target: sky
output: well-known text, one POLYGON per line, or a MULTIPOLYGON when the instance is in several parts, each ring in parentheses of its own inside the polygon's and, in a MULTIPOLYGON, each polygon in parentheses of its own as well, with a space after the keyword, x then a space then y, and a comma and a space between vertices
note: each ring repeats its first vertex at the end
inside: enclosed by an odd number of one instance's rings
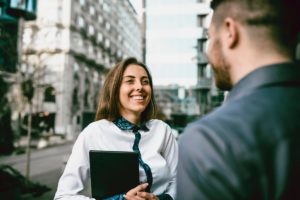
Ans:
MULTIPOLYGON (((199 9, 196 5, 196 0, 148 0, 146 10, 147 14, 146 49, 146 63, 153 77, 154 85, 171 85, 176 84, 187 88, 196 85, 197 81, 196 47, 199 31, 197 28, 197 13, 199 13, 199 9)), ((142 0, 131 0, 132 5, 136 8, 136 10, 140 15, 142 6, 142 0)))

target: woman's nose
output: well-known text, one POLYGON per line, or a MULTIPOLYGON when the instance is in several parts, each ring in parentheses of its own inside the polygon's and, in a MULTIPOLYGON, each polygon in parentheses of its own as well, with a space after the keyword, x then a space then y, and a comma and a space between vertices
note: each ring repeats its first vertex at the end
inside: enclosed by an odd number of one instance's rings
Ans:
POLYGON ((140 81, 136 81, 135 88, 136 86, 136 90, 141 90, 143 86, 141 82, 140 81))

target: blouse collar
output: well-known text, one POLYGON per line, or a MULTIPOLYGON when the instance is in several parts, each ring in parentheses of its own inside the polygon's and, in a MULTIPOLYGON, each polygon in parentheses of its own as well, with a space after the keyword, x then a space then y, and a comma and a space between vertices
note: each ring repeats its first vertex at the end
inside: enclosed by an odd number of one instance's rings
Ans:
POLYGON ((139 126, 136 125, 130 122, 123 117, 122 116, 120 117, 113 121, 113 122, 116 126, 122 130, 133 130, 135 132, 139 130, 148 131, 149 131, 148 127, 146 126, 146 122, 144 122, 139 126))

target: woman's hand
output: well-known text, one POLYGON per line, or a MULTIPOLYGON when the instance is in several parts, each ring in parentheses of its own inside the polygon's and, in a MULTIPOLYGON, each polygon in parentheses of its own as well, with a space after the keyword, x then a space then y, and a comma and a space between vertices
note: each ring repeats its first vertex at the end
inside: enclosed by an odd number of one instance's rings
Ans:
POLYGON ((151 193, 145 192, 138 192, 137 195, 143 199, 148 200, 159 200, 158 197, 151 193))
POLYGON ((127 200, 158 200, 158 199, 154 194, 145 192, 146 187, 147 189, 148 183, 143 183, 145 184, 141 184, 127 192, 124 196, 126 199, 127 200))

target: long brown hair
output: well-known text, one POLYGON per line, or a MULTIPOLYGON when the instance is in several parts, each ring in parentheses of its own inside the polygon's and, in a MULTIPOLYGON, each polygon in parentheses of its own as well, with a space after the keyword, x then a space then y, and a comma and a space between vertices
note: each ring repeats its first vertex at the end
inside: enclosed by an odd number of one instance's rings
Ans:
POLYGON ((140 62, 134 57, 129 58, 125 59, 120 62, 109 71, 107 75, 104 83, 100 91, 100 96, 96 116, 96 120, 105 119, 110 120, 108 121, 113 121, 119 117, 120 117, 119 107, 120 107, 119 101, 119 97, 120 87, 122 82, 123 74, 126 69, 129 65, 134 64, 138 65, 145 69, 148 76, 151 89, 152 90, 151 95, 151 99, 145 110, 141 113, 141 121, 146 121, 151 119, 155 117, 156 113, 156 103, 154 97, 152 78, 150 73, 146 65, 140 62))

